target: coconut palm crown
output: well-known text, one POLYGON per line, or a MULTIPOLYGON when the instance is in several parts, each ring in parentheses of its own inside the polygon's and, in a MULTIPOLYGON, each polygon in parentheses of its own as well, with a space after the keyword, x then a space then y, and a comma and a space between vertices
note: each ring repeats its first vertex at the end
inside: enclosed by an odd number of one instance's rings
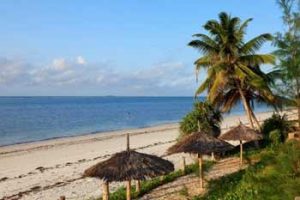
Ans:
POLYGON ((207 77, 200 85, 196 92, 196 96, 207 90, 208 92, 208 100, 215 105, 220 106, 221 110, 229 111, 233 107, 237 100, 241 100, 243 104, 249 120, 251 127, 253 127, 253 119, 257 121, 251 107, 251 101, 259 99, 269 103, 275 102, 275 99, 269 86, 270 80, 260 69, 260 65, 265 64, 274 64, 275 58, 270 54, 258 54, 256 53, 265 42, 272 40, 272 36, 267 33, 259 35, 245 42, 245 35, 247 26, 252 19, 248 19, 243 22, 237 17, 233 17, 222 11, 219 15, 219 21, 215 20, 210 20, 204 25, 204 29, 208 32, 208 35, 204 34, 195 34, 196 40, 191 41, 188 45, 199 50, 203 55, 195 61, 197 75, 201 69, 207 70, 207 77), (231 93, 234 93, 234 98, 231 93), (233 98, 228 98, 229 95, 233 98))

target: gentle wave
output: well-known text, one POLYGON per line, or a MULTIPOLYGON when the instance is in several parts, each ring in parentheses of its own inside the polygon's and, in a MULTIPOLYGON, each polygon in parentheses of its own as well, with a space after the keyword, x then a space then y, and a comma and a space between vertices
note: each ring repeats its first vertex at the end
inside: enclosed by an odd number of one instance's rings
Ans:
MULTIPOLYGON (((185 114, 191 110, 194 102, 194 97, 0 97, 0 146, 4 145, 55 138, 80 135, 90 133, 100 132, 130 128, 139 128, 167 123, 178 122, 185 114)), ((244 113, 242 105, 238 105, 231 112, 232 115, 240 114, 244 113)), ((261 111, 266 111, 270 109, 264 105, 258 105, 256 110, 261 111)))

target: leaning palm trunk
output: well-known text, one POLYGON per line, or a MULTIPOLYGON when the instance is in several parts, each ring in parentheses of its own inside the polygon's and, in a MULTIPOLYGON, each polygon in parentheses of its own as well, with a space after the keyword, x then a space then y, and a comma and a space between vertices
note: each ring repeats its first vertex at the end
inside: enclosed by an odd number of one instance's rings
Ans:
POLYGON ((254 113, 252 109, 250 109, 252 116, 253 119, 257 126, 260 131, 261 131, 261 127, 259 122, 254 113))
POLYGON ((238 90, 242 100, 244 108, 246 112, 251 128, 255 128, 254 127, 251 114, 251 110, 249 105, 241 88, 239 84, 237 84, 238 90))

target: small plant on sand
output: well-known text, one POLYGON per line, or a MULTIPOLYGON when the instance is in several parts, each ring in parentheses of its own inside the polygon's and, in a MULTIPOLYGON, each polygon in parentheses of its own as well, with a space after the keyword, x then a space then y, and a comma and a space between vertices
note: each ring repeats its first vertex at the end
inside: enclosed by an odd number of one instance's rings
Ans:
POLYGON ((183 187, 179 192, 180 195, 186 197, 188 197, 189 196, 188 189, 186 186, 183 186, 183 187))

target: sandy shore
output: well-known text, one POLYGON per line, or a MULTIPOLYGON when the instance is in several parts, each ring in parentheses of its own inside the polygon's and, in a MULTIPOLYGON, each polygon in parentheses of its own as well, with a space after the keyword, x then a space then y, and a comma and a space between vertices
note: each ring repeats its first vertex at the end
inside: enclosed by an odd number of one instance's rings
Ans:
MULTIPOLYGON (((68 199, 87 199, 101 196, 101 181, 96 179, 88 178, 82 178, 83 171, 88 167, 100 161, 107 159, 113 154, 126 148, 125 139, 125 134, 130 132, 131 138, 131 147, 141 152, 149 153, 161 156, 165 153, 166 149, 173 144, 179 133, 178 128, 178 124, 168 124, 146 128, 125 130, 74 137, 57 139, 37 142, 0 147, 0 200, 9 199, 24 199, 33 200, 37 199, 48 200, 58 199, 62 194, 68 199)), ((238 124, 239 120, 247 123, 246 116, 231 116, 225 118, 222 126, 223 130, 238 124)), ((173 155, 166 158, 174 162, 176 168, 180 168, 182 155, 173 155)), ((257 114, 259 121, 267 118, 273 113, 271 112, 257 114)), ((113 183, 110 190, 113 190, 123 183, 113 183)), ((192 162, 193 158, 185 154, 188 162, 192 162)))

